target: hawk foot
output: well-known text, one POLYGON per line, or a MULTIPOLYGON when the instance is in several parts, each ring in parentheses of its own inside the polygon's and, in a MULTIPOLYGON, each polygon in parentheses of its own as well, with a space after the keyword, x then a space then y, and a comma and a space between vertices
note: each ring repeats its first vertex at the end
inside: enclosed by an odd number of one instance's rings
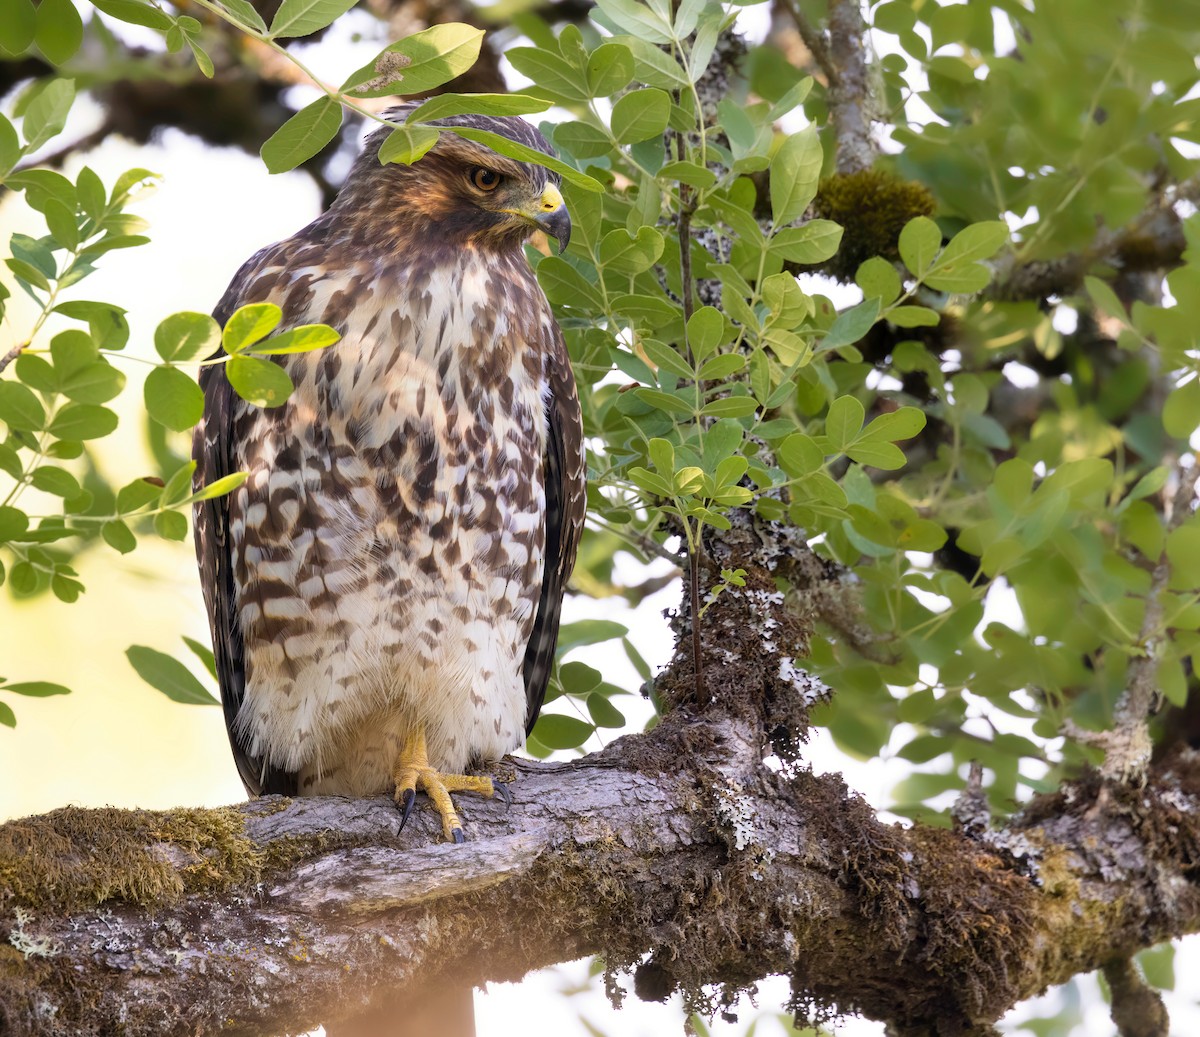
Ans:
POLYGON ((395 798, 402 808, 401 829, 407 821, 415 804, 416 790, 421 789, 425 791, 441 817, 443 830, 447 840, 459 843, 465 842, 461 821, 454 807, 450 793, 464 791, 474 792, 489 797, 496 791, 491 778, 454 774, 444 774, 429 765, 424 727, 420 727, 405 742, 395 766, 395 798))

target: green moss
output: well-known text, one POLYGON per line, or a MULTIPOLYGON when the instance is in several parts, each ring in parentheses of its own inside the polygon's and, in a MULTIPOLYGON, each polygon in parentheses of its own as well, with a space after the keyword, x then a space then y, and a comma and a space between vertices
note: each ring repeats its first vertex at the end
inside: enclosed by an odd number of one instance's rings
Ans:
POLYGON ((827 273, 844 281, 852 281, 860 263, 876 255, 893 261, 899 258, 898 249, 899 234, 908 221, 918 216, 931 216, 936 208, 933 196, 923 184, 904 180, 883 169, 874 168, 848 174, 837 174, 822 184, 813 202, 813 210, 817 216, 834 221, 843 226, 843 240, 838 252, 823 268, 827 273))
POLYGON ((188 892, 212 888, 225 888, 258 879, 272 860, 244 834, 243 815, 237 808, 181 809, 160 812, 136 810, 65 808, 0 826, 0 888, 10 895, 13 903, 39 909, 78 909, 117 899, 148 906, 174 902, 188 892))

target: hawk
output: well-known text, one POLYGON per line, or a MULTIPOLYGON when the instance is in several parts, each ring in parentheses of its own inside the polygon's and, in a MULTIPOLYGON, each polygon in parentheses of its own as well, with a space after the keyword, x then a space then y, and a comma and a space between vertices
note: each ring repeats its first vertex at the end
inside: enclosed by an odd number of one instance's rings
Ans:
MULTIPOLYGON (((271 301, 283 309, 282 328, 320 322, 338 329, 342 340, 326 349, 277 357, 296 387, 283 405, 268 410, 246 403, 231 389, 222 364, 205 367, 200 377, 206 411, 193 440, 197 487, 239 470, 249 478, 229 495, 196 504, 196 547, 229 737, 242 780, 250 793, 370 795, 393 791, 406 821, 421 788, 438 809, 447 839, 464 840, 450 792, 494 793, 491 779, 465 773, 520 746, 539 712, 551 672, 566 581, 573 566, 586 509, 581 411, 564 339, 522 250, 532 233, 544 231, 566 248, 571 224, 554 174, 448 132, 414 165, 379 163, 386 127, 371 135, 330 209, 291 238, 258 251, 237 273, 213 314, 222 324, 243 304, 271 301)), ((436 123, 489 130, 550 155, 546 139, 521 119, 462 115, 436 123)), ((400 121, 411 105, 388 113, 400 121)))

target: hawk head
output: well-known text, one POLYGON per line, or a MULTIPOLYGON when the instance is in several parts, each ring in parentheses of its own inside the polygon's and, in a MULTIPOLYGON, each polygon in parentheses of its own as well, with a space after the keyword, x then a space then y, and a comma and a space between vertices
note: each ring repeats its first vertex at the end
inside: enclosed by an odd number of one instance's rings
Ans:
MULTIPOLYGON (((561 253, 569 239, 571 223, 558 186, 561 178, 544 167, 507 158, 481 144, 444 132, 435 146, 413 165, 378 162, 379 148, 393 130, 386 126, 369 135, 332 209, 358 225, 361 237, 391 236, 396 231, 406 231, 424 241, 488 251, 515 250, 537 230, 556 238, 561 253)), ((460 126, 490 131, 552 156, 554 151, 542 134, 520 118, 459 115, 433 121, 432 125, 449 127, 460 126)), ((401 123, 416 106, 415 102, 389 109, 385 114, 393 123, 401 123)))

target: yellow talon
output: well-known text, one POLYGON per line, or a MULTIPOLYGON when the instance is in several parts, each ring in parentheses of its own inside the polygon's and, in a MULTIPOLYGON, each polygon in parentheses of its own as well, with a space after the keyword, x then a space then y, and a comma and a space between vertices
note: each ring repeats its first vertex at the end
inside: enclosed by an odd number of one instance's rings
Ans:
POLYGON ((440 815, 446 840, 460 843, 465 841, 460 820, 450 796, 451 792, 468 791, 491 797, 495 790, 490 777, 440 773, 429 763, 424 725, 418 725, 415 730, 405 741, 394 769, 395 799, 403 808, 401 827, 406 823, 415 803, 416 790, 424 789, 440 815))

